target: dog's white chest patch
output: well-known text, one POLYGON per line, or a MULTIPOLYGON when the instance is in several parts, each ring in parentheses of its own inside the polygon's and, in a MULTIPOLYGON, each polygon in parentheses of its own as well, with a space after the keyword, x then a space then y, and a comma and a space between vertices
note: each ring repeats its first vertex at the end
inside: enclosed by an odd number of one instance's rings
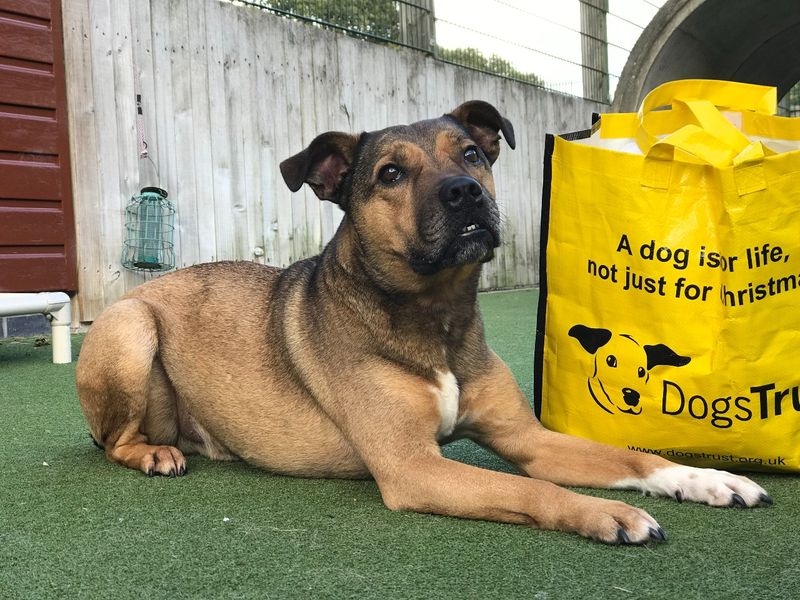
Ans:
POLYGON ((459 403, 459 389, 457 381, 452 372, 449 371, 445 373, 437 372, 438 386, 433 387, 434 393, 436 394, 438 407, 440 415, 440 424, 438 430, 439 437, 446 437, 452 434, 457 423, 459 403))

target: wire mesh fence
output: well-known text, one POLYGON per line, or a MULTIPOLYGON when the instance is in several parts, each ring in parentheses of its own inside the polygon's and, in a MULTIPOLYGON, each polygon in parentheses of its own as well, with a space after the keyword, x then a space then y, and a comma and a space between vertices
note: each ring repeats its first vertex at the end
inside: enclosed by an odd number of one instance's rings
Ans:
POLYGON ((235 4, 244 4, 258 7, 283 16, 310 22, 323 27, 341 31, 354 37, 403 46, 432 53, 435 48, 435 23, 432 0, 230 0, 235 4))
POLYGON ((779 115, 791 117, 800 117, 800 82, 795 84, 784 97, 779 104, 779 115))
POLYGON ((252 5, 286 17, 306 21, 318 26, 337 30, 358 38, 416 49, 443 61, 555 91, 609 103, 628 55, 642 31, 665 0, 563 0, 559 2, 514 0, 230 0, 235 3, 252 5))

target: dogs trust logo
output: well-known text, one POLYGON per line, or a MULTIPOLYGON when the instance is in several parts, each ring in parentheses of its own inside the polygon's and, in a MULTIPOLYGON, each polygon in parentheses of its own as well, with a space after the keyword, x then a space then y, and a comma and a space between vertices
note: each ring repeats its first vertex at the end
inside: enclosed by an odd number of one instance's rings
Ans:
POLYGON ((589 392, 597 405, 609 414, 622 413, 637 415, 642 412, 641 401, 644 389, 650 378, 650 370, 659 365, 680 367, 689 363, 691 359, 685 356, 680 356, 665 344, 647 345, 642 346, 629 334, 614 334, 607 329, 590 327, 579 324, 573 326, 568 332, 570 336, 578 340, 584 350, 595 357, 593 372, 587 381, 589 392))

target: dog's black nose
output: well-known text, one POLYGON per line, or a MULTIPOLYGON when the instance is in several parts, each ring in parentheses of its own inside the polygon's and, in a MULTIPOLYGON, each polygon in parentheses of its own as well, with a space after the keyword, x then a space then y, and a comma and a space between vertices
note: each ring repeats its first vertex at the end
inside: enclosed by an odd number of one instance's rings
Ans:
POLYGON ((466 176, 457 176, 446 179, 442 184, 439 191, 439 197, 442 203, 451 210, 457 211, 478 206, 482 203, 483 197, 483 191, 481 185, 473 178, 466 176))
POLYGON ((624 402, 629 406, 634 407, 638 405, 640 399, 640 395, 637 391, 630 388, 623 388, 622 390, 624 402))

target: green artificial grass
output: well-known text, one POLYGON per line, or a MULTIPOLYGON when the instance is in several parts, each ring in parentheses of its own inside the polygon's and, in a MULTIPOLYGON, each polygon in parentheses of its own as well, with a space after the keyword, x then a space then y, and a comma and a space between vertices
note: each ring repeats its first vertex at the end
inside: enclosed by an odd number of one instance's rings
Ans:
MULTIPOLYGON (((800 514, 796 477, 758 474, 753 476, 776 499, 774 507, 754 510, 720 509, 641 496, 633 492, 585 491, 605 497, 623 500, 649 511, 671 536, 669 542, 642 547, 609 547, 571 535, 501 524, 387 511, 372 481, 312 480, 275 476, 240 463, 223 463, 190 456, 190 474, 178 479, 154 478, 109 463, 90 441, 74 391, 74 365, 51 365, 49 346, 36 347, 32 339, 0 341, 0 598, 524 598, 528 599, 587 598, 797 598, 800 590, 797 532, 800 514)), ((536 292, 521 291, 482 295, 481 302, 490 343, 510 365, 527 395, 531 396, 536 292)), ((504 463, 466 440, 446 447, 447 456, 491 468, 510 469, 504 463)), ((82 338, 75 336, 75 357, 82 338)))

